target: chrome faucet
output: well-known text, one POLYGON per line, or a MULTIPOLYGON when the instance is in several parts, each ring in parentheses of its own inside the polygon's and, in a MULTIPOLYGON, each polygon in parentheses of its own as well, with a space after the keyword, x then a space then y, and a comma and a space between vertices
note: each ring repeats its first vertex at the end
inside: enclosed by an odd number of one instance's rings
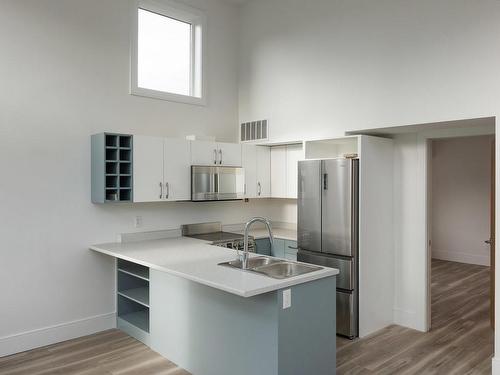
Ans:
POLYGON ((245 224, 244 237, 244 248, 241 260, 242 264, 242 269, 248 269, 248 261, 249 257, 248 246, 248 235, 249 229, 252 224, 256 222, 260 222, 265 224, 269 233, 269 239, 272 247, 273 243, 273 236, 270 222, 268 219, 261 217, 254 217, 245 224))

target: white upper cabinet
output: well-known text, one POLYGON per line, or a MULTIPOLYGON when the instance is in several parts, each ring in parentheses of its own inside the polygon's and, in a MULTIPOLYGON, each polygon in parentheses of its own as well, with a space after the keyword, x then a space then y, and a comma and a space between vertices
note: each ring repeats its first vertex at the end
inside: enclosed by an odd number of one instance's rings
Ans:
POLYGON ((271 197, 276 198, 288 198, 297 199, 298 172, 298 161, 304 159, 304 154, 302 144, 291 144, 293 145, 279 146, 271 147, 271 197))
POLYGON ((189 200, 191 196, 190 177, 190 141, 179 139, 145 136, 134 136, 133 149, 133 186, 134 190, 133 197, 133 202, 147 202, 189 200))
POLYGON ((218 148, 216 142, 204 141, 191 141, 191 165, 214 165, 218 164, 218 148))
POLYGON ((287 173, 286 162, 286 146, 276 146, 271 148, 270 152, 271 166, 271 197, 276 198, 286 198, 287 190, 286 171, 287 173))
POLYGON ((298 181, 298 161, 304 159, 304 153, 303 148, 301 144, 296 144, 292 145, 286 145, 286 172, 287 170, 286 197, 297 199, 298 181))
POLYGON ((163 171, 164 167, 163 146, 164 140, 162 137, 142 136, 134 136, 133 145, 133 202, 150 202, 161 201, 163 198, 163 171))
POLYGON ((244 144, 242 147, 242 165, 245 171, 245 198, 257 198, 257 163, 258 165, 257 156, 257 147, 253 145, 244 144))
POLYGON ((271 197, 271 148, 266 146, 256 146, 257 164, 256 168, 257 178, 257 185, 256 189, 257 197, 262 198, 267 198, 271 197))
POLYGON ((244 144, 242 147, 242 165, 245 170, 245 198, 268 198, 271 194, 271 174, 270 147, 264 146, 259 146, 244 144))
POLYGON ((240 167, 242 164, 242 149, 240 144, 230 143, 221 143, 205 141, 193 141, 191 144, 191 161, 192 165, 211 165, 234 166, 240 167))
POLYGON ((242 165, 242 149, 241 144, 233 143, 217 143, 218 149, 218 165, 241 167, 242 165))
POLYGON ((164 187, 163 196, 165 200, 172 201, 191 200, 191 184, 190 141, 182 139, 168 138, 164 138, 164 187))

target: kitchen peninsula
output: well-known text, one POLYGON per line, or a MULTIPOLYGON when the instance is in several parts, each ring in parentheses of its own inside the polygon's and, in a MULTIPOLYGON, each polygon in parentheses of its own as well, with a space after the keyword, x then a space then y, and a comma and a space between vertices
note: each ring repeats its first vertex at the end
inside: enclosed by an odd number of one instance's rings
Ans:
POLYGON ((219 265, 237 258, 234 250, 212 246, 205 241, 183 237, 92 245, 90 249, 117 259, 117 326, 143 342, 168 359, 196 375, 228 374, 251 375, 334 374, 336 357, 335 287, 338 270, 324 267, 318 270, 289 278, 277 279, 251 272, 219 265))

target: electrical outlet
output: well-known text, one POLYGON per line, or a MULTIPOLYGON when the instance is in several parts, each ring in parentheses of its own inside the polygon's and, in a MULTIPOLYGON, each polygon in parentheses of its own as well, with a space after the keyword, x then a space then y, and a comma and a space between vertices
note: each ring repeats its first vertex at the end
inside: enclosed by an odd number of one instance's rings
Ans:
POLYGON ((283 291, 283 309, 287 309, 287 308, 291 307, 291 289, 287 289, 283 291))
POLYGON ((136 228, 141 228, 143 224, 143 220, 142 216, 136 216, 134 222, 135 229, 136 228))

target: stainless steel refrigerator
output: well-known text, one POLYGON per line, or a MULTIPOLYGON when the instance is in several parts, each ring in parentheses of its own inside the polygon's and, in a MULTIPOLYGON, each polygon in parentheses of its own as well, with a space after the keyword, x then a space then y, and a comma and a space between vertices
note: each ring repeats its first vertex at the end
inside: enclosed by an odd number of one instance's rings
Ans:
MULTIPOLYGON (((308 160, 299 162, 298 173, 298 260, 304 262, 336 268, 340 270, 337 280, 336 300, 337 304, 337 334, 353 338, 358 336, 358 231, 359 159, 330 159, 328 160, 308 160)), ((332 298, 335 298, 332 290, 332 298)))

